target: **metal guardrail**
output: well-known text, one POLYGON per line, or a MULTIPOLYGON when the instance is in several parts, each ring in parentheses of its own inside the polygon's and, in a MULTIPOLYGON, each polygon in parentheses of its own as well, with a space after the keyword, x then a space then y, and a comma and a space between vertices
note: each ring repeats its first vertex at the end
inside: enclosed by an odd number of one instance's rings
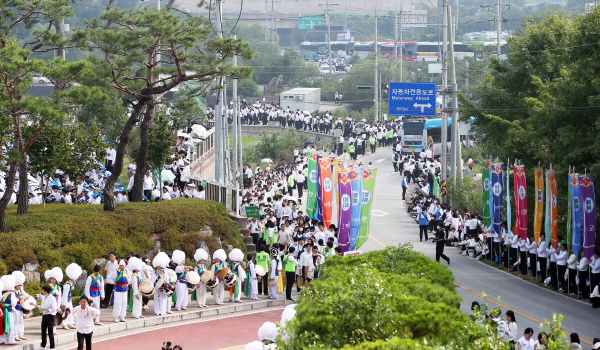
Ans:
POLYGON ((196 184, 196 186, 202 185, 204 187, 205 195, 205 200, 211 200, 216 202, 223 203, 228 211, 236 211, 238 196, 236 196, 235 185, 231 184, 226 184, 218 183, 213 179, 201 179, 193 177, 189 179, 196 184))

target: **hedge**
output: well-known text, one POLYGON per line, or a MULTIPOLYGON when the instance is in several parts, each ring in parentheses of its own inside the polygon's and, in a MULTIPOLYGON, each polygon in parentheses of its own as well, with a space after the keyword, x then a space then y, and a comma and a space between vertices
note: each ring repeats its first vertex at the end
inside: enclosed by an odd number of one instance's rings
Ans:
POLYGON ((7 233, 0 233, 0 274, 19 268, 26 263, 39 263, 39 270, 43 277, 43 271, 54 266, 64 267, 73 262, 78 263, 84 269, 91 272, 94 258, 107 258, 109 252, 115 251, 120 258, 132 252, 145 254, 155 248, 154 239, 160 240, 162 251, 170 252, 176 249, 184 250, 191 265, 197 243, 205 241, 211 253, 217 248, 217 236, 224 245, 231 245, 246 251, 244 242, 235 224, 228 216, 225 208, 221 203, 196 199, 180 199, 154 203, 130 203, 118 204, 115 212, 104 212, 102 205, 75 205, 53 204, 29 206, 29 214, 22 216, 16 215, 16 206, 8 207, 6 221, 7 233), (199 230, 208 226, 213 230, 213 235, 209 237, 198 235, 199 230))
POLYGON ((290 323, 291 340, 282 347, 293 349, 327 349, 358 345, 369 342, 386 341, 396 337, 402 340, 397 349, 410 348, 413 343, 405 339, 426 339, 444 343, 449 342, 465 330, 465 325, 472 322, 457 307, 461 299, 454 289, 452 273, 444 266, 411 249, 410 244, 398 247, 389 247, 384 250, 370 252, 359 256, 330 258, 323 266, 321 277, 311 283, 310 287, 303 291, 297 307, 297 317, 290 323))

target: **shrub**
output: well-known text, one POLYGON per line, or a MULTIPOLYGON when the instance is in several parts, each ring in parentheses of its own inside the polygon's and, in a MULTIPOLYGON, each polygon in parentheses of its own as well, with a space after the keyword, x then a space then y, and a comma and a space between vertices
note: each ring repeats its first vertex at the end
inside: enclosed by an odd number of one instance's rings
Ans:
MULTIPOLYGON (((410 249, 410 244, 396 248, 390 247, 386 249, 352 257, 337 257, 327 260, 323 268, 321 277, 311 283, 310 288, 304 290, 297 309, 297 317, 290 325, 291 340, 288 345, 292 349, 340 348, 349 345, 395 338, 420 339, 425 337, 429 340, 447 342, 464 329, 464 325, 470 322, 467 317, 456 308, 461 299, 456 293, 452 284, 452 274, 446 267, 410 249)), ((411 343, 407 341, 404 348, 410 348, 411 343)))
POLYGON ((114 213, 102 211, 102 206, 50 204, 43 206, 30 206, 29 214, 17 217, 15 206, 8 208, 6 221, 8 233, 0 233, 0 269, 14 270, 29 262, 39 263, 41 276, 46 269, 56 266, 64 268, 72 262, 78 263, 84 270, 91 271, 94 259, 108 256, 108 252, 115 251, 121 258, 131 252, 146 254, 154 248, 154 239, 161 241, 161 251, 170 252, 175 249, 182 249, 191 260, 198 243, 205 240, 211 252, 217 249, 217 236, 224 245, 232 245, 245 251, 245 245, 234 223, 228 218, 226 210, 222 204, 211 201, 184 198, 156 203, 128 203, 118 205, 114 213), (198 231, 207 226, 213 230, 213 235, 209 237, 199 235, 198 231))

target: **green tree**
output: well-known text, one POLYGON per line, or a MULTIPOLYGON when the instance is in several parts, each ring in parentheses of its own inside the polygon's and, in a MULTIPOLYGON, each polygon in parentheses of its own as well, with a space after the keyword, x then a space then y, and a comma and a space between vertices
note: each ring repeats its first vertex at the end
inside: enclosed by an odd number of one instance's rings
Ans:
POLYGON ((234 54, 249 60, 252 54, 247 43, 229 38, 211 38, 212 23, 205 18, 186 15, 182 17, 171 13, 171 0, 163 10, 154 9, 125 10, 114 8, 105 12, 101 17, 89 23, 85 32, 89 39, 89 49, 105 52, 104 59, 89 58, 96 67, 97 80, 93 83, 99 84, 98 79, 106 86, 120 91, 131 96, 132 101, 130 114, 119 137, 113 173, 107 183, 104 209, 110 211, 114 210, 113 184, 118 181, 122 170, 124 157, 130 134, 138 122, 140 127, 140 144, 136 162, 138 166, 131 197, 135 201, 141 201, 143 178, 146 167, 146 158, 149 145, 149 131, 155 108, 160 102, 159 97, 184 82, 193 82, 199 85, 198 94, 220 86, 214 86, 214 79, 221 76, 243 78, 248 77, 252 71, 248 68, 231 66, 230 59, 234 54))
POLYGON ((275 164, 284 164, 292 161, 291 156, 293 154, 293 150, 304 146, 304 142, 309 141, 308 136, 302 133, 298 133, 293 129, 289 129, 285 135, 278 132, 270 134, 264 131, 259 142, 254 146, 244 148, 244 161, 248 163, 259 163, 262 158, 269 158, 273 160, 275 164))
POLYGON ((174 153, 173 144, 173 140, 176 135, 177 126, 166 114, 163 109, 159 109, 155 118, 154 118, 150 127, 149 134, 150 143, 149 143, 147 160, 150 166, 157 171, 159 176, 164 164, 168 162, 169 157, 174 153))

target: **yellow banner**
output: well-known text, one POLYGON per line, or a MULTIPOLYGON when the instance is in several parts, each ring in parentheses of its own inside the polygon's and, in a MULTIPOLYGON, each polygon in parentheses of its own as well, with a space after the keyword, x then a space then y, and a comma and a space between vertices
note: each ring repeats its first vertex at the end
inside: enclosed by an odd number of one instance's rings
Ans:
POLYGON ((537 167, 539 168, 535 168, 535 195, 534 218, 534 236, 536 244, 539 243, 539 239, 541 232, 543 223, 544 203, 544 169, 537 167))

